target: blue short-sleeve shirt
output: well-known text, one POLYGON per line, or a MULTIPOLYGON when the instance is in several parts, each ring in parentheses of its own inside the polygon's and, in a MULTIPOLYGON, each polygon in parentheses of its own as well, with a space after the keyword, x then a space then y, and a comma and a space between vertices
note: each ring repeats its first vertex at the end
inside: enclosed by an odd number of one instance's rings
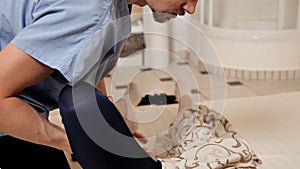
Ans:
MULTIPOLYGON (((115 66, 123 44, 123 40, 127 38, 130 32, 131 25, 127 1, 125 0, 0 0, 0 51, 9 43, 11 43, 31 56, 44 64, 57 70, 71 85, 79 81, 83 80, 95 85, 115 66)), ((49 77, 38 84, 24 91, 22 96, 33 103, 43 104, 49 110, 54 108, 61 82, 52 77, 49 77), (43 90, 44 85, 47 89, 43 90), (35 96, 38 92, 39 96, 35 96)))
POLYGON ((122 45, 122 40, 124 40, 130 32, 130 18, 126 0, 0 0, 0 50, 10 42, 34 58, 47 65, 58 70, 71 84, 82 79, 94 80, 93 84, 98 82, 115 64, 122 45))

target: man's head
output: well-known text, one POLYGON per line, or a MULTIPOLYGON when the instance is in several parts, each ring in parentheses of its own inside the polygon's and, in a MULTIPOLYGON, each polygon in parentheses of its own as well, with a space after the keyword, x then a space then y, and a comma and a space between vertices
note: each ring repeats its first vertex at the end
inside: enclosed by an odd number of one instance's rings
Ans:
POLYGON ((172 18, 176 18, 177 15, 184 15, 186 11, 187 12, 190 14, 192 14, 196 11, 195 10, 198 0, 128 0, 129 3, 133 3, 141 6, 148 5, 151 9, 153 12, 153 14, 155 21, 159 22, 163 22, 167 21, 172 18))

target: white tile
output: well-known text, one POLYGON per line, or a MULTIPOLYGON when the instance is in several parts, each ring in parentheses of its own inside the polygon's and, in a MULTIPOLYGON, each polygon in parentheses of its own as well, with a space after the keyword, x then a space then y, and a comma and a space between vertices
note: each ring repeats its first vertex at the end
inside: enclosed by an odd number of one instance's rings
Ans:
POLYGON ((276 93, 287 92, 300 91, 300 85, 292 81, 286 80, 266 80, 258 81, 260 80, 255 81, 247 80, 242 80, 242 83, 249 88, 259 95, 263 95, 276 93))
POLYGON ((258 71, 258 79, 256 80, 265 80, 266 73, 264 72, 266 71, 258 71))
MULTIPOLYGON (((160 78, 162 77, 158 76, 158 72, 161 70, 152 69, 154 70, 142 71, 137 72, 133 77, 132 76, 131 82, 136 82, 153 83, 158 83, 160 82, 160 78)), ((165 74, 166 76, 164 77, 171 77, 167 74, 165 74)), ((161 76, 163 73, 165 72, 161 72, 161 76)))
POLYGON ((206 68, 202 62, 203 61, 198 61, 197 64, 198 70, 201 71, 206 71, 206 68))
POLYGON ((259 168, 265 169, 278 168, 298 168, 300 159, 299 155, 300 151, 299 142, 300 137, 299 133, 300 125, 299 121, 300 119, 299 113, 300 107, 300 92, 295 93, 290 93, 266 96, 243 98, 229 99, 226 100, 225 115, 233 126, 246 141, 248 141, 253 150, 258 153, 259 156, 262 157, 263 163, 259 168))
POLYGON ((272 71, 266 71, 265 74, 265 79, 268 80, 272 80, 273 76, 273 75, 272 71))
POLYGON ((113 74, 111 76, 112 80, 112 84, 116 86, 119 85, 125 85, 129 84, 131 80, 135 77, 136 74, 140 72, 140 67, 135 67, 135 66, 133 67, 119 67, 115 69, 113 74))
POLYGON ((112 87, 111 94, 110 96, 112 96, 114 100, 117 100, 123 97, 125 94, 127 90, 128 89, 117 89, 114 87, 112 87))
POLYGON ((223 67, 216 67, 218 77, 219 76, 225 76, 225 71, 223 67))
POLYGON ((212 92, 211 88, 199 88, 199 92, 206 98, 209 100, 211 100, 212 96, 212 92))
POLYGON ((294 79, 295 77, 295 71, 291 70, 289 71, 288 72, 287 79, 294 79))
POLYGON ((292 81, 300 85, 300 78, 295 79, 291 80, 292 81))
POLYGON ((157 76, 158 79, 172 78, 172 76, 168 73, 166 71, 154 69, 150 72, 153 72, 155 76, 157 76))
POLYGON ((230 77, 232 78, 236 78, 237 76, 237 70, 235 69, 230 69, 230 77))
POLYGON ((176 50, 178 51, 174 51, 172 54, 176 57, 181 58, 181 59, 186 61, 188 58, 187 58, 189 55, 189 51, 185 50, 176 50))
POLYGON ((288 71, 280 71, 280 80, 287 80, 288 78, 288 71))
POLYGON ((250 80, 257 80, 258 78, 258 71, 250 71, 250 80))
POLYGON ((273 71, 272 74, 272 79, 275 80, 280 80, 280 71, 273 71))
POLYGON ((242 79, 243 79, 243 70, 237 70, 237 78, 242 79))
POLYGON ((232 69, 226 68, 224 72, 225 76, 229 78, 231 78, 230 74, 230 70, 232 69))
MULTIPOLYGON (((140 123, 138 126, 138 127, 137 131, 147 137, 155 136, 158 134, 159 134, 169 128, 170 124, 174 122, 175 121, 178 110, 178 104, 171 104, 173 105, 162 106, 160 106, 164 108, 164 110, 165 111, 161 112, 160 116, 153 120, 149 120, 149 122, 145 123, 140 123)), ((150 111, 146 113, 151 113, 151 106, 139 106, 138 109, 139 111, 144 112, 145 110, 150 111)))
POLYGON ((197 77, 197 81, 199 88, 210 88, 211 86, 210 76, 208 75, 200 75, 198 79, 197 77))
POLYGON ((300 70, 296 70, 295 73, 295 78, 300 78, 300 70))
POLYGON ((248 88, 242 85, 240 86, 232 86, 228 85, 227 88, 227 98, 245 97, 248 97, 257 96, 257 94, 255 92, 248 88))
POLYGON ((120 57, 118 61, 118 66, 121 67, 125 67, 138 66, 142 66, 143 64, 143 54, 144 56, 143 52, 145 51, 141 50, 139 51, 137 51, 125 57, 120 57))
POLYGON ((250 71, 246 70, 244 70, 243 73, 243 78, 247 80, 250 80, 250 71))
POLYGON ((199 106, 200 103, 204 101, 208 101, 210 99, 208 98, 199 91, 199 93, 195 93, 190 95, 194 104, 198 104, 199 106))
POLYGON ((231 98, 248 97, 258 96, 257 95, 255 92, 248 88, 244 86, 233 86, 227 85, 226 88, 216 88, 212 89, 204 88, 200 88, 199 90, 203 96, 209 99, 210 100, 214 100, 231 98))

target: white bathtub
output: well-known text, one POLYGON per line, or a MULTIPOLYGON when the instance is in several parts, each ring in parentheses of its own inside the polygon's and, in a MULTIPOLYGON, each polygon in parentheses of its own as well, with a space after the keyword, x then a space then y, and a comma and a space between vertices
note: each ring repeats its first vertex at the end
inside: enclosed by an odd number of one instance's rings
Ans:
POLYGON ((241 77, 243 73, 237 74, 241 71, 250 71, 247 74, 254 72, 255 75, 245 75, 247 79, 256 79, 260 78, 265 79, 275 79, 298 78, 300 77, 299 71, 300 65, 300 30, 242 30, 223 28, 211 27, 203 24, 199 26, 213 43, 219 54, 222 65, 225 70, 227 76, 241 77), (262 71, 264 75, 260 75, 262 71))
MULTIPOLYGON (((248 79, 285 79, 300 78, 300 0, 267 0, 263 1, 259 0, 199 0, 198 9, 194 15, 185 17, 179 21, 173 23, 172 36, 182 38, 197 56, 208 68, 211 64, 214 69, 223 69, 227 77, 232 77, 248 79), (206 51, 212 48, 207 49, 207 39, 204 44, 203 33, 213 45, 218 55, 220 63, 215 64, 208 59, 210 54, 215 57, 215 53, 206 51), (183 34, 177 27, 184 29, 183 34), (194 26, 198 31, 190 30, 194 26)), ((174 45, 172 50, 177 50, 179 45, 174 45)), ((219 70, 215 70, 212 72, 220 72, 219 70)))

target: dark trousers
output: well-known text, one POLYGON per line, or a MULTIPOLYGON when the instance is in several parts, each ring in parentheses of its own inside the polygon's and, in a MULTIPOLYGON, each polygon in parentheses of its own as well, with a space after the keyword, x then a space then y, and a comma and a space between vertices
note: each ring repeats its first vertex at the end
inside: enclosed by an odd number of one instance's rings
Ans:
POLYGON ((3 169, 60 169, 70 169, 68 162, 63 151, 53 148, 28 142, 8 136, 0 137, 0 168, 3 169))
POLYGON ((73 87, 67 86, 63 89, 59 97, 59 106, 64 125, 66 129, 74 155, 76 159, 84 169, 119 169, 123 168, 134 169, 161 169, 161 163, 154 160, 144 152, 144 151, 134 139, 122 117, 114 105, 108 100, 106 96, 102 95, 98 90, 86 83, 82 83, 73 87), (115 132, 120 133, 119 137, 115 137, 111 134, 115 132), (123 154, 135 154, 138 156, 127 156, 123 154), (107 128, 103 123, 107 123, 111 128, 107 128), (99 117, 103 117, 105 121, 99 119, 99 117), (132 139, 123 139, 125 136, 132 139), (119 149, 119 152, 114 151, 119 149), (103 141, 102 144, 99 142, 103 141))

